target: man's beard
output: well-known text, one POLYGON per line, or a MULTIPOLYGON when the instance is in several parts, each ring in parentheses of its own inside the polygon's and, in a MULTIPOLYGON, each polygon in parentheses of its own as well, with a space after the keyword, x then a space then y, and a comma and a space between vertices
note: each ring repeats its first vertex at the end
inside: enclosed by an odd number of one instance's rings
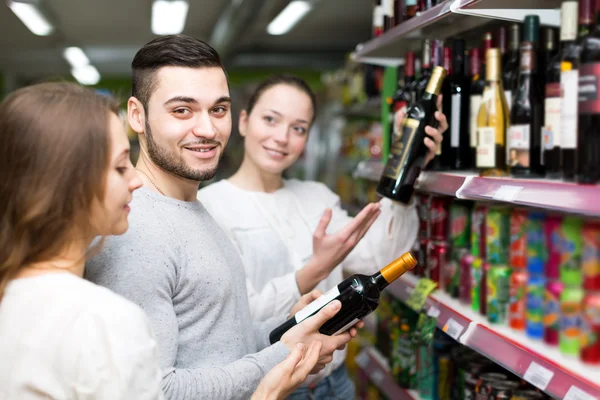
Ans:
MULTIPOLYGON (((169 150, 162 147, 154 141, 148 121, 146 121, 145 128, 148 154, 152 162, 162 169, 173 174, 189 180, 198 181, 206 181, 212 179, 216 174, 218 163, 212 169, 206 170, 199 170, 190 168, 185 162, 181 156, 169 152, 169 150)), ((196 144, 214 144, 218 142, 199 139, 200 140, 196 144)), ((222 156, 222 153, 219 160, 222 156)))

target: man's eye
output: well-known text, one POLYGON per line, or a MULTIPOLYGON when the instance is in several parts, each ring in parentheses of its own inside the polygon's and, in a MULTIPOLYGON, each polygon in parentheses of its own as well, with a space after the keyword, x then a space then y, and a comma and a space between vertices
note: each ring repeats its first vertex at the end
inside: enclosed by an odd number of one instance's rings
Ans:
POLYGON ((185 115, 191 112, 189 110, 184 108, 179 108, 181 109, 175 109, 173 112, 177 114, 184 115, 185 115))

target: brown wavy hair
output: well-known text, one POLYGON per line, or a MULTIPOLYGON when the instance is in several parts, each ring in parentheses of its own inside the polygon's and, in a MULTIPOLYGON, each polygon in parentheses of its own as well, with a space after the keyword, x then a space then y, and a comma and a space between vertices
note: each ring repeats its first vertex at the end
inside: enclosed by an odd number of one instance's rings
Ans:
POLYGON ((104 184, 109 161, 110 143, 108 131, 110 113, 118 113, 118 105, 115 99, 95 93, 91 90, 72 83, 43 83, 19 89, 8 96, 0 105, 0 299, 7 284, 23 267, 33 263, 45 262, 59 255, 74 239, 92 234, 90 214, 93 202, 104 198, 104 184))

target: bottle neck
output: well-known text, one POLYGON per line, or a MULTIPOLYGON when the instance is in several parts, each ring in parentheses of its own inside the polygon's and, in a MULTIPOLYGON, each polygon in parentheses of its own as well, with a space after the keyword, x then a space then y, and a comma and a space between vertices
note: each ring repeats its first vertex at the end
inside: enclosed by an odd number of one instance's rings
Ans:
POLYGON ((382 272, 378 272, 371 276, 371 280, 374 285, 381 291, 386 288, 389 284, 385 279, 381 273, 382 272))
POLYGON ((409 253, 405 253, 399 258, 395 260, 379 271, 370 277, 372 282, 381 290, 382 290, 406 272, 414 267, 417 263, 416 259, 409 253))
POLYGON ((520 71, 521 73, 530 74, 536 70, 536 52, 533 43, 529 42, 523 42, 521 49, 521 56, 520 71))

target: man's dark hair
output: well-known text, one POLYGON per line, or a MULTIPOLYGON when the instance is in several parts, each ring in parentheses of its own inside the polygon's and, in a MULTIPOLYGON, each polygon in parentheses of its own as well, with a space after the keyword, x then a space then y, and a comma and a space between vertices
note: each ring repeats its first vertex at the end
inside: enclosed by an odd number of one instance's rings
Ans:
POLYGON ((132 62, 132 96, 136 97, 142 104, 146 113, 149 99, 156 88, 156 73, 161 67, 174 66, 194 68, 213 67, 221 67, 225 71, 217 51, 208 44, 200 40, 184 35, 168 35, 154 39, 143 46, 136 54, 132 62))

